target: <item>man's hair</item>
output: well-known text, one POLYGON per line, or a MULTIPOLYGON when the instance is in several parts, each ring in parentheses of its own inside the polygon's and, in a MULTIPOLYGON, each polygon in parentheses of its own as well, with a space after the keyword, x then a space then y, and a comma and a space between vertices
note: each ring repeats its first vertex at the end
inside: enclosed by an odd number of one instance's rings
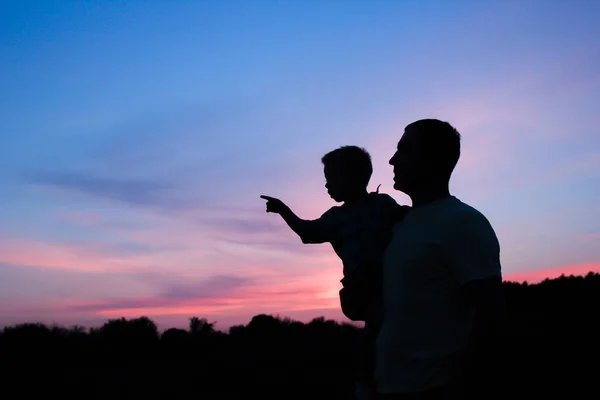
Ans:
POLYGON ((339 169, 345 173, 355 176, 366 187, 370 180, 373 170, 371 158, 370 154, 363 148, 356 146, 342 146, 324 155, 321 160, 324 166, 331 166, 339 169))
POLYGON ((452 173, 460 157, 460 148, 461 134, 450 123, 435 119, 423 119, 414 122, 406 126, 405 131, 411 130, 418 131, 418 136, 422 142, 423 146, 432 157, 442 173, 449 177, 452 173))

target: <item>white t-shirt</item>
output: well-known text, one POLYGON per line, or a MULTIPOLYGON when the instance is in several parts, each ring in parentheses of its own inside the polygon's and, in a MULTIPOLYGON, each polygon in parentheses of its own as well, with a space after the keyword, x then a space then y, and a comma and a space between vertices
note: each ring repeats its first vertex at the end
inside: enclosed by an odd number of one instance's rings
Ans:
POLYGON ((475 308, 464 301, 460 291, 460 286, 470 281, 501 275, 499 241, 489 222, 479 211, 452 196, 439 201, 413 208, 402 221, 395 226, 392 238, 384 256, 383 267, 383 324, 376 343, 376 362, 375 377, 378 390, 383 393, 417 392, 449 383, 461 372, 461 357, 466 349, 467 341, 475 318, 475 308))

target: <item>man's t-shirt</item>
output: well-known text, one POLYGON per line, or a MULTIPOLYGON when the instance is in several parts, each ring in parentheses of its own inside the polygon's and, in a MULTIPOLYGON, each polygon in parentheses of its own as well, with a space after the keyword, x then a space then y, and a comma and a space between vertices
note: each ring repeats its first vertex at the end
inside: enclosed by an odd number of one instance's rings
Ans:
POLYGON ((461 361, 475 317, 475 309, 464 301, 460 291, 460 286, 470 281, 501 275, 498 238, 488 221, 480 212, 452 196, 445 199, 418 207, 413 207, 404 220, 395 226, 392 239, 384 255, 383 268, 383 324, 376 343, 376 365, 375 376, 378 389, 381 393, 396 393, 420 391, 447 384, 461 372, 461 361))
POLYGON ((308 222, 301 237, 303 243, 308 244, 331 243, 334 250, 342 261, 344 276, 350 274, 359 267, 367 265, 379 265, 382 261, 383 254, 391 236, 393 226, 395 219, 402 210, 393 198, 386 194, 376 193, 369 193, 368 197, 359 204, 335 206, 326 211, 320 218, 308 222))

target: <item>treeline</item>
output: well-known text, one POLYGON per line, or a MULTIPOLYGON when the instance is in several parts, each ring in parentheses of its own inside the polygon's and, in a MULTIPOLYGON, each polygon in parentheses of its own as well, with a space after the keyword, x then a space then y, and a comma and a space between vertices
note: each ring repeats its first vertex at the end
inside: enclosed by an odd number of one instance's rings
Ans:
MULTIPOLYGON (((2 386, 7 398, 25 398, 57 396, 63 398, 183 399, 192 397, 205 399, 278 398, 348 398, 352 388, 352 344, 358 331, 353 325, 317 318, 307 323, 262 314, 253 317, 249 324, 232 327, 227 333, 215 330, 214 324, 203 318, 191 318, 188 330, 172 328, 160 333, 153 321, 146 317, 110 320, 98 328, 48 326, 33 323, 7 327, 0 333, 0 359, 2 386)), ((488 398, 524 399, 560 396, 571 399, 600 399, 600 388, 597 382, 600 370, 600 274, 590 273, 584 277, 564 276, 533 285, 505 282, 504 287, 510 319, 486 351, 490 358, 480 370, 487 378, 488 398)))

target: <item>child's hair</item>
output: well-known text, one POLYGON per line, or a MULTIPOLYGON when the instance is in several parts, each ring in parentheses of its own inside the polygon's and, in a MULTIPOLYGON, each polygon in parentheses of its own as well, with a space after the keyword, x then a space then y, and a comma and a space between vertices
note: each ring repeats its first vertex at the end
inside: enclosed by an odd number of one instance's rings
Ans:
POLYGON ((326 154, 322 158, 322 162, 324 166, 330 166, 336 168, 340 168, 344 173, 348 173, 360 180, 362 184, 366 187, 370 180, 373 170, 370 154, 363 148, 356 146, 342 146, 326 154))

